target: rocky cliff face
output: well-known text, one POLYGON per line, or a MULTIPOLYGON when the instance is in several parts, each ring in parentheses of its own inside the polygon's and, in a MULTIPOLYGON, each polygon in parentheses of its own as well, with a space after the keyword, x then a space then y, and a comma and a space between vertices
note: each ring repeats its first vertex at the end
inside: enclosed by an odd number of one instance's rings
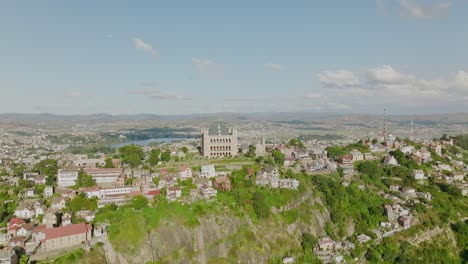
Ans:
POLYGON ((301 217, 291 224, 286 224, 281 217, 278 212, 274 212, 268 220, 264 220, 254 223, 249 219, 236 216, 231 212, 227 211, 213 215, 208 215, 200 219, 200 224, 195 227, 188 227, 180 223, 168 222, 161 223, 158 229, 150 233, 139 251, 136 255, 130 255, 123 252, 113 252, 108 254, 109 262, 122 264, 131 263, 144 263, 154 260, 164 260, 171 263, 221 263, 225 262, 236 263, 265 263, 269 258, 295 252, 300 246, 301 233, 306 232, 319 236, 323 235, 326 222, 330 220, 328 211, 322 207, 322 200, 310 196, 301 202, 302 206, 298 208, 309 207, 307 217, 301 217))

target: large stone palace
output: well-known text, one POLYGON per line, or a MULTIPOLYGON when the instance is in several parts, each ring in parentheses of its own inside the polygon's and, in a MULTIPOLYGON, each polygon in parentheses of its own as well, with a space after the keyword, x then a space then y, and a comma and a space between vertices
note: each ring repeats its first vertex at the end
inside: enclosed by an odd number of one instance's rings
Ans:
POLYGON ((237 142, 237 130, 233 129, 229 129, 224 123, 218 122, 213 124, 207 129, 202 130, 202 155, 205 157, 212 157, 233 156, 237 155, 238 151, 237 142))

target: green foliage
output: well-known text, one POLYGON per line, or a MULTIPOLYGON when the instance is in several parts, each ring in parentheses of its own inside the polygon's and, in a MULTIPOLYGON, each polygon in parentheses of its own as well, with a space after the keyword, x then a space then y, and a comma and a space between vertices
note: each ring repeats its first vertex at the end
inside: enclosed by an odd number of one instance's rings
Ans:
POLYGON ((33 170, 39 173, 47 176, 51 178, 55 177, 56 173, 57 175, 58 168, 58 164, 57 160, 51 159, 46 159, 41 161, 34 166, 33 170))
POLYGON ((24 190, 24 189, 33 187, 34 186, 34 182, 27 180, 23 180, 21 177, 18 181, 18 187, 20 190, 24 190))
POLYGON ((256 154, 256 147, 252 145, 249 145, 249 149, 247 153, 246 152, 245 157, 250 158, 255 158, 256 154))
POLYGON ((96 185, 95 181, 92 176, 81 170, 82 171, 79 171, 75 186, 76 188, 87 187, 91 187, 96 185))
POLYGON ((295 222, 298 219, 299 215, 298 211, 295 209, 287 211, 285 211, 280 213, 280 214, 283 218, 286 224, 291 224, 295 222))
POLYGON ((288 143, 287 145, 289 146, 293 146, 299 148, 299 149, 303 149, 305 148, 303 142, 299 139, 291 139, 288 143))
POLYGON ((460 255, 464 263, 468 263, 468 220, 463 221, 465 222, 459 222, 451 225, 452 230, 454 231, 456 235, 458 248, 462 249, 460 255))
POLYGON ((314 250, 313 249, 318 242, 317 238, 309 233, 302 233, 301 245, 304 251, 310 250, 314 250))
POLYGON ((360 141, 360 142, 355 143, 348 145, 344 147, 338 146, 330 146, 326 148, 328 157, 334 160, 338 160, 341 156, 349 154, 351 151, 355 149, 363 153, 369 152, 369 148, 360 141))
POLYGON ((253 205, 253 207, 258 218, 259 219, 268 218, 268 217, 270 214, 270 210, 268 206, 262 193, 258 192, 255 192, 253 195, 253 201, 252 199, 253 205))
POLYGON ((141 146, 135 145, 129 145, 119 148, 119 152, 122 157, 122 161, 127 164, 134 168, 141 164, 145 156, 144 152, 141 146))
POLYGON ((88 199, 82 192, 81 194, 77 196, 72 200, 67 202, 66 206, 74 213, 75 213, 81 210, 96 210, 97 208, 97 198, 93 197, 94 198, 88 199))
POLYGON ((13 172, 13 176, 22 176, 23 174, 26 170, 26 166, 23 164, 21 164, 13 163, 10 167, 13 172))
POLYGON ((383 175, 383 171, 381 167, 374 161, 363 161, 357 165, 357 170, 362 173, 366 174, 372 178, 373 179, 381 179, 379 178, 383 175))
POLYGON ((284 165, 284 159, 285 155, 279 150, 278 149, 274 149, 272 152, 272 156, 275 163, 276 164, 280 166, 284 165))
POLYGON ((137 196, 136 196, 131 200, 130 204, 133 208, 137 210, 141 210, 142 209, 148 205, 148 199, 146 197, 139 195, 137 196))
POLYGON ((104 168, 115 168, 115 167, 112 161, 112 158, 106 158, 105 161, 104 168))
POLYGON ((357 233, 364 233, 373 228, 378 226, 379 221, 384 220, 383 213, 383 209, 382 205, 387 202, 381 196, 373 192, 368 192, 360 190, 353 185, 347 188, 343 186, 337 181, 332 178, 317 175, 312 178, 313 182, 324 196, 326 204, 328 205, 332 222, 336 224, 339 228, 338 232, 341 237, 346 233, 345 231, 350 220, 355 221, 355 228, 357 233))
POLYGON ((159 162, 160 149, 156 148, 154 149, 152 149, 149 155, 148 160, 149 164, 152 166, 154 166, 158 164, 159 162))
POLYGON ((187 147, 183 146, 181 149, 181 151, 185 154, 187 154, 189 150, 188 149, 187 147))
POLYGON ((454 138, 454 142, 456 146, 460 147, 465 150, 468 150, 468 134, 463 134, 465 135, 459 135, 454 138))
POLYGON ((171 155, 170 157, 170 152, 168 150, 164 151, 161 155, 161 161, 166 162, 170 161, 171 155))

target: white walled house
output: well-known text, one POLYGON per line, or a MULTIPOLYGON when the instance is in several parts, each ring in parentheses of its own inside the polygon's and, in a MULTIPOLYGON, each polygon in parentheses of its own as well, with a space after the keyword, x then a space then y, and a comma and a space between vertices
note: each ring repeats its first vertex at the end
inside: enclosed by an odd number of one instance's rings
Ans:
POLYGON ((80 173, 76 170, 60 170, 58 171, 57 182, 58 186, 63 187, 65 187, 74 186, 78 177, 78 173, 80 173))
POLYGON ((201 167, 201 171, 199 175, 199 177, 204 178, 214 178, 216 175, 216 171, 214 165, 205 165, 201 167))

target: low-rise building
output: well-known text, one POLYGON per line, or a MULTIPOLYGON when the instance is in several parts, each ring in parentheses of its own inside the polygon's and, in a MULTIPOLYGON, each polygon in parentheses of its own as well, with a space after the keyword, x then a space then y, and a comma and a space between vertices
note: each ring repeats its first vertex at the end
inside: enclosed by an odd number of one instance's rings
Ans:
POLYGON ((216 171, 214 165, 203 165, 201 168, 201 173, 200 171, 199 177, 204 178, 214 178, 216 175, 216 171))
POLYGON ((230 179, 226 176, 220 176, 215 178, 213 182, 214 188, 215 188, 222 191, 230 191, 231 189, 231 184, 230 179))
POLYGON ((189 167, 185 166, 181 166, 179 169, 179 177, 181 180, 185 180, 193 178, 192 177, 192 169, 189 167))
POLYGON ((166 197, 168 201, 174 201, 181 197, 182 193, 181 188, 177 186, 172 187, 168 188, 167 187, 166 196, 166 197))
POLYGON ((78 177, 78 170, 58 170, 57 181, 58 186, 61 187, 65 187, 74 186, 78 177))
POLYGON ((207 186, 205 185, 200 188, 200 192, 203 198, 208 199, 212 197, 216 196, 217 192, 216 189, 212 188, 213 187, 207 186))
POLYGON ((0 250, 0 263, 3 264, 14 264, 18 263, 18 259, 16 254, 14 250, 11 248, 4 248, 0 250))
POLYGON ((72 224, 67 226, 63 226, 55 228, 45 229, 39 232, 43 232, 45 238, 42 242, 41 248, 48 251, 52 250, 61 249, 80 245, 90 240, 92 235, 92 227, 90 224, 80 223, 78 224, 72 224))
POLYGON ((88 168, 84 170, 88 175, 91 175, 94 180, 95 180, 96 184, 102 184, 111 183, 115 184, 116 183, 118 178, 123 174, 123 169, 119 168, 88 168))

